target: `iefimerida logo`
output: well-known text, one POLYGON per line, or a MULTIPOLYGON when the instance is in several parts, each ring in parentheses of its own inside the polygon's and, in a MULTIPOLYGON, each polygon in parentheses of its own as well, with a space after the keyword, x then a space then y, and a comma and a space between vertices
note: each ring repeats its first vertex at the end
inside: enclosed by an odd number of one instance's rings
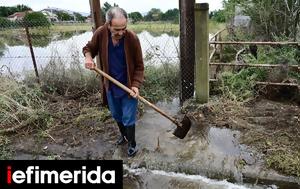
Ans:
POLYGON ((101 166, 96 166, 96 169, 92 170, 92 169, 87 170, 86 166, 82 166, 80 170, 75 170, 71 171, 67 170, 58 171, 54 170, 40 170, 39 166, 28 166, 26 171, 18 170, 14 170, 12 166, 8 165, 7 168, 7 184, 9 185, 14 183, 17 184, 67 184, 71 183, 78 184, 99 184, 103 183, 108 184, 115 184, 115 170, 107 170, 101 173, 101 166))

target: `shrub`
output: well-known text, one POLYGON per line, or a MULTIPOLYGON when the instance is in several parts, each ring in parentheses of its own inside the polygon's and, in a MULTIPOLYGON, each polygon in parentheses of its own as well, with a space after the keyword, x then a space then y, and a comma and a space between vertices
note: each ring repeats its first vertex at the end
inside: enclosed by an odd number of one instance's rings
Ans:
POLYGON ((5 18, 1 17, 0 18, 0 28, 5 28, 13 26, 13 22, 12 22, 9 20, 5 18))
POLYGON ((40 12, 34 12, 30 13, 27 13, 25 17, 24 18, 24 23, 29 27, 40 27, 38 26, 45 27, 49 27, 50 25, 50 23, 44 14, 40 12))
POLYGON ((223 94, 233 100, 242 101, 244 101, 254 97, 255 95, 255 89, 254 91, 255 82, 264 80, 266 76, 266 71, 261 69, 253 68, 248 68, 242 70, 236 74, 234 74, 230 72, 223 72, 221 76, 220 84, 219 85, 221 90, 223 94))

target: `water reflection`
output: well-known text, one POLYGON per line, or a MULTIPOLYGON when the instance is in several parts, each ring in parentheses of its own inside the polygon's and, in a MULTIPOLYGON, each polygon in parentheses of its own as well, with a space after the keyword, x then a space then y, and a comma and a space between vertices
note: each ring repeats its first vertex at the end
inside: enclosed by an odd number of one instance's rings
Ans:
POLYGON ((0 38, 0 41, 8 46, 8 48, 13 46, 24 45, 25 45, 25 36, 26 38, 25 34, 21 35, 23 34, 19 32, 12 32, 12 33, 8 35, 9 34, 2 34, 0 38))
POLYGON ((0 56, 1 58, 4 54, 5 49, 6 51, 6 47, 4 43, 0 40, 0 56))
MULTIPOLYGON (((44 30, 46 29, 36 32, 30 33, 33 47, 47 47, 51 42, 61 40, 67 40, 73 37, 74 36, 79 35, 85 32, 86 31, 78 31, 58 32, 52 32, 49 30, 44 30)), ((20 46, 24 45, 24 46, 28 45, 27 37, 25 31, 21 30, 16 30, 11 33, 7 33, 2 35, 4 37, 0 37, 0 42, 8 45, 9 47, 20 46)))
POLYGON ((168 188, 179 189, 183 188, 196 189, 202 188, 209 189, 261 189, 265 188, 264 186, 247 184, 237 184, 231 183, 225 180, 221 180, 221 181, 210 179, 206 177, 199 175, 189 175, 182 173, 168 172, 157 170, 150 170, 142 168, 136 169, 132 169, 124 165, 125 175, 123 181, 123 188, 133 189, 140 188, 168 188))
MULTIPOLYGON (((39 31, 31 32, 33 48, 38 67, 40 70, 52 60, 56 58, 63 59, 64 63, 70 64, 74 61, 74 57, 78 58, 78 60, 83 62, 82 47, 92 38, 92 32, 79 31, 69 32, 50 33, 48 29, 39 31)), ((9 67, 12 72, 17 72, 21 73, 24 71, 33 70, 31 55, 27 43, 25 32, 21 30, 15 30, 9 34, 1 35, 0 40, 1 44, 0 49, 0 66, 5 65, 9 67)), ((178 49, 179 37, 171 36, 165 33, 161 33, 153 36, 150 32, 144 31, 138 34, 140 40, 144 57, 147 64, 152 65, 166 63, 178 63, 178 49)))

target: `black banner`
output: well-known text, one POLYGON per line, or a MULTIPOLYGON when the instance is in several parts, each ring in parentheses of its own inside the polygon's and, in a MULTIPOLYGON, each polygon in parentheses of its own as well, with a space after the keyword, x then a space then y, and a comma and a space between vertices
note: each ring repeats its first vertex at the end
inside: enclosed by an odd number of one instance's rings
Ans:
POLYGON ((123 169, 122 160, 25 160, 2 160, 0 163, 0 188, 23 188, 27 187, 31 188, 52 188, 56 186, 66 188, 73 188, 76 184, 82 188, 111 188, 115 189, 122 188, 123 182, 123 169))

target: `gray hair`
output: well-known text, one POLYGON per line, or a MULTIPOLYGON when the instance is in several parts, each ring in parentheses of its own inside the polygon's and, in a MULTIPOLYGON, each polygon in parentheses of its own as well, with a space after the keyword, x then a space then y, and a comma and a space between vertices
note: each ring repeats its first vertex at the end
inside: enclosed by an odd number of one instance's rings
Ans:
POLYGON ((111 22, 113 18, 123 18, 127 19, 128 18, 127 13, 124 9, 117 7, 112 7, 107 11, 106 16, 106 21, 107 23, 111 23, 111 22))

